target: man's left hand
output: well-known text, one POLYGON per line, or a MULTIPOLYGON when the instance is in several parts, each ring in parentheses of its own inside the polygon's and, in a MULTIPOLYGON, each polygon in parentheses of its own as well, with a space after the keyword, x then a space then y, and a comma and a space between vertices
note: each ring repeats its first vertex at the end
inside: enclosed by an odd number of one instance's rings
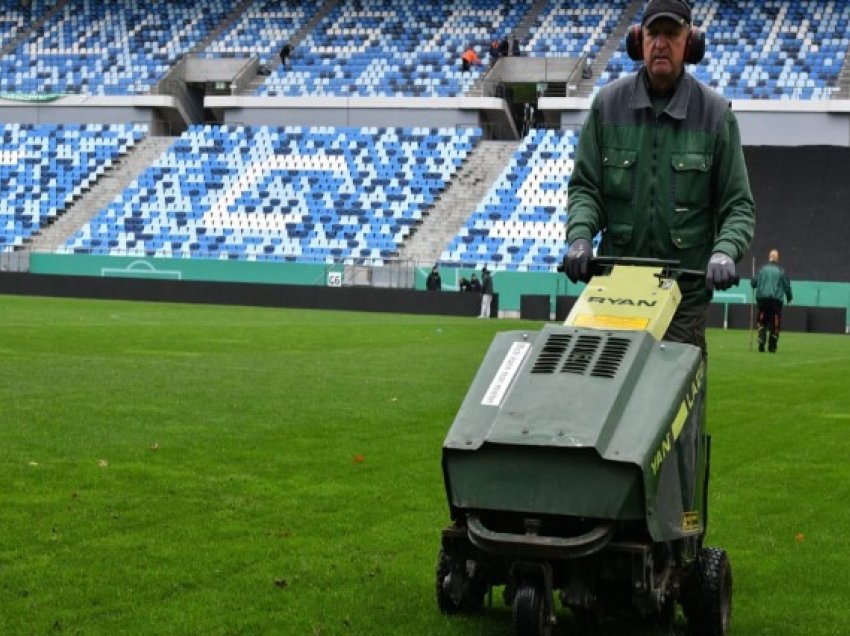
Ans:
POLYGON ((706 287, 710 290, 725 290, 738 283, 735 264, 732 258, 726 254, 721 252, 715 252, 710 258, 706 270, 706 287))

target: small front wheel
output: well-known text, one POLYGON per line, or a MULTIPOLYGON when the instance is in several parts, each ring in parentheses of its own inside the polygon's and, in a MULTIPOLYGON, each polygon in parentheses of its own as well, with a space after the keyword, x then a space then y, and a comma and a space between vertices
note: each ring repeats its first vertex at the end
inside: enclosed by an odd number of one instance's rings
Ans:
POLYGON ((487 590, 486 584, 482 580, 475 562, 470 562, 453 557, 442 547, 439 551, 436 578, 436 596, 439 609, 446 614, 469 613, 481 610, 487 590))
POLYGON ((682 605, 688 621, 688 632, 693 636, 727 636, 731 619, 732 587, 732 575, 731 566, 726 552, 718 548, 705 547, 701 549, 688 579, 682 605))
POLYGON ((512 624, 514 636, 550 636, 552 627, 548 610, 542 591, 537 585, 523 584, 516 590, 512 605, 512 624))

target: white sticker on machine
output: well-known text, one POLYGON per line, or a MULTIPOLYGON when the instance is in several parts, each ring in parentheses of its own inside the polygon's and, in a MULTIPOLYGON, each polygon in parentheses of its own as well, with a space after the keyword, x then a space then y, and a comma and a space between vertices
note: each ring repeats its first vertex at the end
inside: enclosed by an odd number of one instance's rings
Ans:
POLYGON ((499 406, 516 375, 525 357, 531 346, 529 342, 514 342, 509 349, 481 402, 482 405, 489 406, 499 406))

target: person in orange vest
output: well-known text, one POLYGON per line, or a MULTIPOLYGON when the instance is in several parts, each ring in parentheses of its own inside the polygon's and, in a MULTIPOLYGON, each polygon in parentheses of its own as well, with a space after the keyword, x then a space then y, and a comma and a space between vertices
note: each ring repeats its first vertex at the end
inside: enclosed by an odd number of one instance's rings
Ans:
POLYGON ((481 61, 476 52, 473 46, 469 45, 464 52, 461 57, 462 61, 462 71, 469 71, 472 65, 480 65, 481 61))

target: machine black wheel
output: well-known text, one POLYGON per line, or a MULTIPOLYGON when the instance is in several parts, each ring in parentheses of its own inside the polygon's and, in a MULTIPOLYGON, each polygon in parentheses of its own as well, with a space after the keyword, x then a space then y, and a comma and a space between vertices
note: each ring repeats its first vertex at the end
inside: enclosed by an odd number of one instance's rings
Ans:
POLYGON ((436 596, 439 609, 446 614, 469 613, 478 611, 482 608, 486 592, 486 586, 479 576, 470 578, 466 569, 466 562, 452 558, 441 546, 438 557, 436 580, 436 596))
POLYGON ((728 631, 731 617, 732 577, 731 567, 725 550, 707 547, 701 549, 688 579, 682 603, 688 622, 688 632, 693 636, 725 636, 728 631))
POLYGON ((542 590, 538 587, 533 585, 523 584, 517 588, 512 605, 512 624, 514 636, 549 636, 551 632, 551 626, 542 590))

